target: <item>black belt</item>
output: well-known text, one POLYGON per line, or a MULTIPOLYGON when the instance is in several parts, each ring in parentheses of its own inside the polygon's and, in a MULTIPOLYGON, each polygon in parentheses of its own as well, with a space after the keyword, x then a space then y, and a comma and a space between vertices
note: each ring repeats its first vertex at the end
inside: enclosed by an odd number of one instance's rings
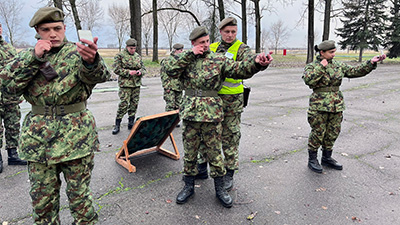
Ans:
POLYGON ((77 103, 68 105, 48 105, 44 106, 32 105, 32 114, 49 115, 61 116, 67 114, 81 111, 86 109, 86 102, 81 102, 77 103))
POLYGON ((198 90, 192 89, 189 89, 185 90, 185 95, 192 97, 217 97, 218 95, 218 91, 212 90, 198 90))
POLYGON ((335 92, 339 91, 339 86, 327 86, 329 87, 325 87, 317 88, 313 89, 313 92, 319 93, 320 92, 335 92))

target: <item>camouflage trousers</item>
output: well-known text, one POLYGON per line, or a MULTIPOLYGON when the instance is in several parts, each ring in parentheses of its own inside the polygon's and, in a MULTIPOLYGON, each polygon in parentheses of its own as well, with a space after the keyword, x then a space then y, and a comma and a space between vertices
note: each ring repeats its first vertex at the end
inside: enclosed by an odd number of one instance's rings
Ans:
POLYGON ((120 101, 117 112, 117 114, 116 118, 118 119, 122 119, 127 112, 129 117, 134 117, 136 113, 139 101, 140 91, 140 87, 126 88, 121 87, 120 86, 118 96, 119 94, 120 101))
POLYGON ((69 200, 69 208, 74 220, 74 224, 94 224, 98 221, 98 216, 93 206, 93 201, 91 191, 89 186, 91 178, 92 171, 94 164, 94 154, 78 159, 51 165, 47 165, 42 163, 28 162, 28 171, 31 187, 30 192, 33 208, 33 217, 35 224, 60 224, 59 212, 60 208, 60 191, 61 183, 60 174, 62 172, 67 185, 65 190, 69 200))
POLYGON ((164 93, 163 98, 166 103, 165 110, 166 112, 175 110, 179 109, 180 105, 182 102, 182 91, 177 91, 170 89, 164 89, 164 93))
POLYGON ((2 124, 0 121, 0 136, 1 134, 0 143, 0 148, 4 147, 3 146, 3 133, 5 133, 5 135, 6 149, 11 148, 17 148, 18 146, 18 142, 20 130, 20 123, 21 115, 20 108, 19 104, 1 104, 0 107, 0 115, 2 122, 2 124), (3 126, 4 123, 4 128, 3 126))
POLYGON ((338 137, 341 130, 341 123, 343 120, 343 112, 337 112, 335 113, 319 111, 314 111, 308 110, 308 122, 311 126, 311 130, 308 141, 308 150, 318 151, 319 147, 322 146, 322 148, 328 150, 332 150, 335 142, 338 137))
POLYGON ((226 172, 224 165, 223 157, 221 153, 221 141, 222 127, 221 123, 200 122, 196 122, 185 120, 183 120, 183 132, 184 158, 184 174, 187 176, 194 176, 198 174, 197 165, 197 159, 199 151, 206 159, 209 163, 210 167, 210 176, 214 178, 215 177, 225 176, 226 172))
MULTIPOLYGON (((239 166, 239 146, 241 135, 240 129, 241 117, 241 112, 232 116, 225 116, 223 121, 221 122, 222 126, 222 148, 224 156, 224 164, 227 169, 232 170, 237 170, 239 166)), ((200 153, 198 156, 198 162, 199 164, 207 162, 207 160, 200 153)))

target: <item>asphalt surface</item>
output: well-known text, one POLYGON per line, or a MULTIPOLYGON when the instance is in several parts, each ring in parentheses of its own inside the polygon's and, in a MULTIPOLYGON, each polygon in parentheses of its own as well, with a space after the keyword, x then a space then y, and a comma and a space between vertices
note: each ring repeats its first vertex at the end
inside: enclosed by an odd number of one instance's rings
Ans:
MULTIPOLYGON (((99 216, 99 224, 217 224, 221 225, 242 224, 389 224, 400 224, 400 86, 400 66, 379 65, 377 69, 366 77, 343 81, 341 88, 344 92, 347 109, 344 114, 341 133, 335 145, 333 157, 343 164, 343 172, 325 168, 321 175, 307 169, 307 138, 310 130, 307 120, 308 97, 311 92, 301 79, 303 68, 280 69, 270 68, 245 82, 252 88, 249 105, 242 115, 242 137, 240 147, 240 169, 234 176, 234 189, 230 192, 235 204, 229 209, 223 207, 216 198, 212 179, 196 181, 195 195, 184 205, 175 204, 176 196, 183 186, 182 176, 183 156, 181 127, 172 131, 182 158, 177 161, 156 153, 150 153, 132 158, 132 162, 137 168, 137 173, 130 173, 114 161, 115 155, 128 135, 127 118, 123 118, 122 131, 117 135, 111 135, 118 103, 117 82, 113 81, 98 85, 87 105, 95 115, 101 144, 100 152, 96 153, 91 186, 99 216)), ((0 175, 0 222, 4 224, 33 224, 28 175, 25 166, 7 166, 7 153, 3 150, 4 171, 0 175)), ((163 112, 164 108, 160 78, 144 78, 137 116, 146 116, 163 112)), ((61 194, 61 224, 71 224, 73 220, 69 212, 64 182, 61 194)), ((29 110, 29 105, 23 102, 21 106, 25 115, 29 110)), ((168 139, 163 148, 172 149, 168 139)))

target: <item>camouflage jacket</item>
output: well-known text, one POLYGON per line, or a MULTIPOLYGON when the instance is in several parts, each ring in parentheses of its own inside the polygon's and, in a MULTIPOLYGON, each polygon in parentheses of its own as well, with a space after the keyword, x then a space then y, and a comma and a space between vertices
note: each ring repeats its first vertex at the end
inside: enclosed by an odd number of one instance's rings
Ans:
MULTIPOLYGON (((222 94, 218 95, 222 98, 223 102, 223 106, 224 114, 226 116, 232 116, 236 114, 244 112, 243 111, 243 93, 239 94, 231 95, 224 94, 222 94)), ((251 51, 250 47, 243 43, 244 44, 241 44, 238 50, 236 61, 240 61, 244 60, 248 58, 252 58, 254 55, 251 51)), ((230 47, 238 40, 236 38, 233 42, 229 43, 222 41, 221 42, 216 51, 216 53, 220 53, 225 54, 230 47)))
POLYGON ((309 88, 314 90, 309 99, 309 109, 311 110, 331 112, 337 112, 344 111, 345 107, 343 95, 341 91, 318 91, 318 89, 329 87, 340 86, 344 77, 353 78, 365 76, 378 66, 370 61, 367 61, 358 66, 351 66, 339 61, 333 60, 328 61, 328 64, 325 68, 321 63, 321 59, 318 55, 315 61, 306 65, 303 76, 302 77, 305 83, 309 88))
POLYGON ((146 70, 144 66, 141 58, 139 54, 135 52, 133 55, 129 53, 125 48, 123 51, 118 54, 114 57, 114 62, 113 66, 114 68, 114 72, 118 75, 118 79, 119 87, 140 87, 141 85, 141 78, 146 74, 146 70), (129 72, 131 70, 138 70, 142 71, 140 76, 134 75, 130 75, 129 72))
MULTIPOLYGON (((266 68, 261 66, 255 62, 255 57, 250 58, 240 62, 237 62, 222 55, 214 53, 209 50, 202 55, 195 55, 192 50, 189 50, 170 58, 165 63, 165 69, 167 74, 173 77, 180 78, 185 92, 189 89, 207 91, 213 91, 217 92, 221 89, 223 80, 227 77, 238 79, 244 79, 249 78, 259 71, 266 68)), ((185 93, 180 111, 180 117, 185 120, 201 122, 221 122, 223 119, 223 105, 222 100, 218 95, 214 96, 190 96, 185 93)))
MULTIPOLYGON (((86 101, 92 93, 93 89, 97 83, 104 82, 111 76, 101 57, 97 54, 94 65, 87 65, 78 53, 74 43, 66 43, 58 48, 53 48, 42 58, 37 58, 34 54, 34 48, 21 52, 8 64, 0 75, 2 82, 2 87, 6 95, 19 96, 23 94, 25 98, 31 105, 44 106, 68 105, 86 101), (48 82, 38 68, 47 60, 59 75, 48 82)), ((50 164, 54 164, 84 157, 99 149, 99 145, 94 116, 86 109, 81 111, 66 114, 62 116, 34 114, 30 111, 25 118, 21 130, 18 150, 21 158, 30 161, 50 164)))
MULTIPOLYGON (((6 66, 6 64, 12 60, 15 56, 17 53, 14 47, 3 40, 2 36, 0 36, 0 71, 2 71, 2 68, 6 66)), ((7 104, 19 104, 20 100, 19 98, 14 98, 16 97, 10 98, 6 98, 8 99, 3 98, 2 94, 0 92, 0 105, 7 104)))
POLYGON ((169 57, 174 57, 175 54, 171 53, 171 55, 167 58, 162 60, 160 64, 161 64, 160 74, 161 82, 162 80, 162 85, 164 89, 178 91, 182 91, 182 84, 179 79, 176 79, 169 77, 165 71, 165 66, 164 64, 166 60, 168 60, 169 57))

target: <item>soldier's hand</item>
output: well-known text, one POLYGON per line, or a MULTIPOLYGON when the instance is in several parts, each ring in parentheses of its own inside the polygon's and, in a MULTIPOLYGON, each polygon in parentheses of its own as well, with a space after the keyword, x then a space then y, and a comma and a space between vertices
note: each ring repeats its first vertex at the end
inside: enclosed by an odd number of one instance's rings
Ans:
POLYGON ((79 40, 83 43, 85 43, 86 44, 82 44, 78 42, 76 43, 78 52, 81 56, 83 60, 87 62, 89 64, 93 64, 97 53, 98 48, 97 45, 98 37, 94 37, 93 42, 89 40, 83 39, 79 40))
POLYGON ((142 74, 140 70, 137 70, 136 74, 137 76, 141 76, 141 74, 142 74))
POLYGON ((321 62, 321 63, 324 67, 328 65, 328 61, 325 59, 324 58, 321 62))
POLYGON ((201 45, 197 45, 193 47, 192 50, 195 55, 202 55, 204 52, 204 47, 201 45))
POLYGON ((261 65, 261 66, 265 66, 269 65, 272 61, 273 59, 271 55, 269 53, 266 57, 265 53, 261 53, 257 55, 255 59, 255 62, 261 65))
POLYGON ((49 40, 38 40, 38 42, 36 44, 34 49, 35 55, 39 58, 43 57, 44 54, 49 51, 52 47, 51 41, 49 40))
POLYGON ((386 55, 384 54, 379 56, 375 56, 371 59, 371 63, 376 63, 380 61, 383 61, 386 57, 386 55))
POLYGON ((137 71, 135 70, 130 70, 129 73, 131 75, 136 75, 137 73, 137 71))

